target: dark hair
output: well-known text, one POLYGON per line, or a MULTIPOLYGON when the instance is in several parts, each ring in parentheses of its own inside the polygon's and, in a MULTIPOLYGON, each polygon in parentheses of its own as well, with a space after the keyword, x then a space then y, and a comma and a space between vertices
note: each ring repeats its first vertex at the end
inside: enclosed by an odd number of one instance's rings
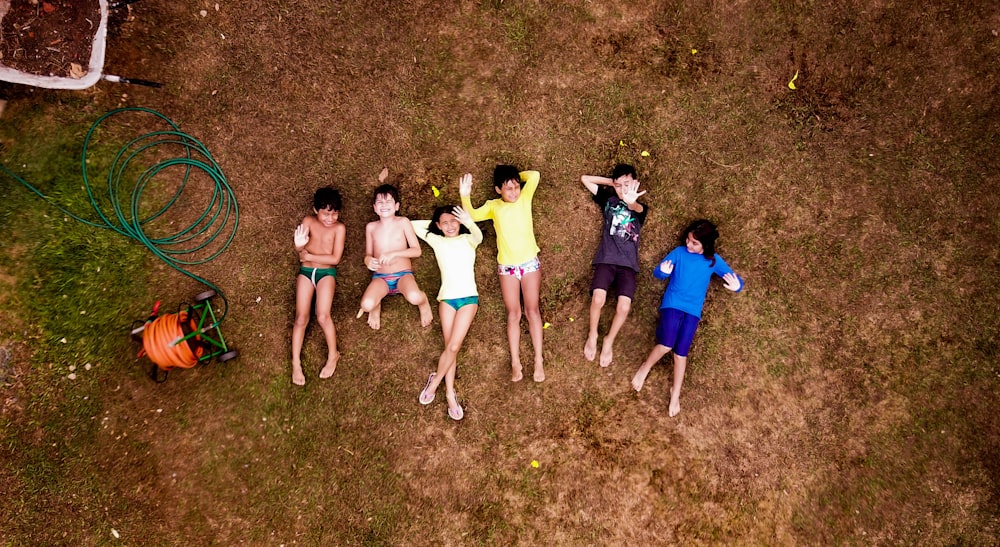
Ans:
POLYGON ((373 203, 377 199, 379 195, 387 195, 391 197, 396 203, 400 203, 399 195, 399 191, 394 185, 388 184, 382 184, 376 188, 373 192, 372 199, 373 203))
POLYGON ((506 182, 510 180, 516 180, 523 189, 524 182, 521 178, 518 168, 512 165, 496 165, 493 173, 494 187, 500 190, 506 182))
POLYGON ((638 178, 637 173, 635 169, 632 165, 626 164, 617 164, 614 168, 612 172, 611 179, 616 180, 621 177, 626 175, 630 175, 634 179, 638 178))
POLYGON ((719 237, 719 233, 715 224, 705 219, 700 219, 694 221, 685 228, 680 237, 681 245, 686 245, 687 235, 692 234, 695 239, 703 245, 703 255, 706 259, 711 261, 713 267, 715 263, 715 247, 716 241, 719 237))
MULTIPOLYGON (((428 227, 428 233, 444 236, 444 235, 440 228, 437 225, 440 219, 443 214, 452 214, 456 206, 450 205, 436 207, 434 210, 428 227)), ((466 233, 471 233, 465 225, 460 225, 459 234, 466 233)))
POLYGON ((329 186, 316 190, 313 201, 313 206, 316 211, 327 209, 339 212, 342 208, 342 198, 339 191, 329 186))

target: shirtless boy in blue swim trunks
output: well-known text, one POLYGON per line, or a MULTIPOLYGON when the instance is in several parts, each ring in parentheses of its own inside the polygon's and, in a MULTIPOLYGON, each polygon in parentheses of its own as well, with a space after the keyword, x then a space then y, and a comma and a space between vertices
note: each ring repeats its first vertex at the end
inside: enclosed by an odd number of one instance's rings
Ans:
POLYGON ((324 333, 328 348, 327 361, 319 373, 320 378, 329 378, 335 371, 340 355, 337 350, 336 333, 331 317, 331 311, 336 285, 336 268, 342 257, 345 238, 345 225, 338 221, 342 203, 341 194, 333 188, 325 187, 315 191, 313 203, 313 215, 306 216, 295 231, 294 244, 301 263, 296 282, 296 313, 292 333, 292 380, 295 385, 305 385, 305 378, 301 365, 301 351, 307 326, 310 318, 311 303, 315 294, 315 315, 324 333))
POLYGON ((373 278, 363 294, 358 317, 368 312, 368 325, 375 330, 380 328, 381 301, 387 295, 402 294, 408 302, 419 307, 422 327, 431 325, 433 315, 426 294, 419 289, 412 271, 411 259, 421 256, 419 240, 409 220, 397 214, 400 206, 398 189, 390 184, 383 184, 389 172, 385 168, 378 178, 382 184, 373 191, 373 208, 379 219, 366 225, 366 248, 364 261, 367 268, 373 272, 373 278))

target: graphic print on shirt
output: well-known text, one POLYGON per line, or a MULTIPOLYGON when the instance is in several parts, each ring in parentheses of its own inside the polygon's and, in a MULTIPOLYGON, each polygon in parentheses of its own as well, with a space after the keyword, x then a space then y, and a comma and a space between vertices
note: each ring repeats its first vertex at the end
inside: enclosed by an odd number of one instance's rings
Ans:
POLYGON ((619 201, 612 206, 610 200, 605 206, 610 213, 611 222, 610 223, 609 234, 614 237, 635 242, 639 241, 639 228, 631 212, 623 201, 619 201))

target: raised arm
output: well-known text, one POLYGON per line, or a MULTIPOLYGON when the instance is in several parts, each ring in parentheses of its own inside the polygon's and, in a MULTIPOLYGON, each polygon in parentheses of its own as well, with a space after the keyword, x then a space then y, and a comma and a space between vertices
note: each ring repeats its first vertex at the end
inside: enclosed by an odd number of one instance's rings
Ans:
POLYGON ((581 181, 586 188, 595 196, 598 191, 600 185, 613 185, 613 180, 606 177, 590 175, 581 175, 581 181))
POLYGON ((483 235, 477 224, 472 219, 469 213, 461 207, 455 207, 453 210, 453 215, 470 231, 471 241, 474 247, 479 245, 483 240, 483 235))
POLYGON ((427 237, 428 235, 428 228, 430 224, 430 220, 410 220, 411 225, 418 238, 425 241, 428 241, 427 237))
POLYGON ((459 188, 462 206, 469 214, 473 221, 480 221, 492 218, 492 210, 488 201, 482 206, 478 208, 474 208, 471 203, 472 174, 466 173, 460 179, 459 184, 459 188))

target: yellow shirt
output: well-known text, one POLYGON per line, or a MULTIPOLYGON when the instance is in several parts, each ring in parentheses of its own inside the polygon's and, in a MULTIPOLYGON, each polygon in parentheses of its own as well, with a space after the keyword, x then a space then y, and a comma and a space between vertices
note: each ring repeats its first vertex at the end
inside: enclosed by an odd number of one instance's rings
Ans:
POLYGON ((509 203, 499 199, 487 200, 481 207, 473 209, 469 195, 461 198, 463 206, 475 222, 492 219, 497 236, 498 255, 497 262, 503 265, 517 265, 525 263, 537 256, 539 251, 533 231, 532 212, 532 198, 541 178, 538 171, 524 171, 519 174, 524 184, 517 202, 509 203))

